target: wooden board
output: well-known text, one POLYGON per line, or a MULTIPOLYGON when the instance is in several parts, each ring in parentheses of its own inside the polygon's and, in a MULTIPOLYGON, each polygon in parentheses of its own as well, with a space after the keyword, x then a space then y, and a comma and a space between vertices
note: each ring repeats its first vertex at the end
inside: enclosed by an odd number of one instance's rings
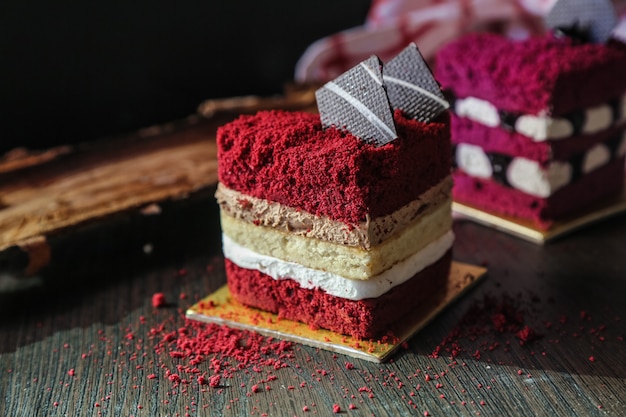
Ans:
POLYGON ((574 217, 569 218, 556 222, 547 230, 538 229, 532 222, 486 212, 474 207, 457 202, 453 202, 452 208, 455 218, 467 219, 528 241, 542 245, 551 240, 558 238, 599 221, 626 211, 626 187, 620 196, 606 201, 587 210, 574 217))
MULTIPOLYGON (((197 114, 176 122, 151 127, 119 137, 75 146, 64 146, 42 151, 16 149, 0 156, 0 266, 19 276, 33 276, 53 262, 56 257, 53 240, 58 236, 80 235, 85 228, 98 224, 105 225, 124 215, 134 224, 138 213, 146 217, 159 217, 164 205, 202 195, 202 204, 206 204, 206 195, 217 182, 217 150, 215 139, 217 128, 243 113, 252 113, 259 110, 276 108, 309 110, 315 103, 311 88, 293 86, 282 96, 266 98, 250 96, 206 101, 201 104, 197 114)), ((129 227, 129 236, 134 233, 129 227)))
POLYGON ((24 154, 19 158, 6 158, 0 162, 0 257, 4 263, 15 252, 24 252, 28 259, 22 272, 27 275, 35 274, 51 262, 54 255, 51 239, 61 234, 73 233, 87 225, 107 221, 120 213, 133 212, 158 218, 163 203, 184 199, 206 190, 217 182, 217 161, 214 134, 216 126, 211 122, 195 117, 175 124, 154 127, 129 136, 72 148, 62 148, 63 152, 36 154, 24 154))
POLYGON ((392 341, 384 340, 375 340, 363 341, 322 329, 312 329, 306 324, 279 318, 274 314, 245 306, 232 299, 227 286, 223 286, 187 310, 186 316, 193 320, 226 325, 230 327, 254 331, 261 334, 318 348, 373 362, 382 362, 390 358, 401 345, 416 334, 442 311, 483 278, 486 272, 485 268, 453 261, 447 285, 441 294, 433 294, 432 301, 413 311, 391 329, 396 338, 392 341))

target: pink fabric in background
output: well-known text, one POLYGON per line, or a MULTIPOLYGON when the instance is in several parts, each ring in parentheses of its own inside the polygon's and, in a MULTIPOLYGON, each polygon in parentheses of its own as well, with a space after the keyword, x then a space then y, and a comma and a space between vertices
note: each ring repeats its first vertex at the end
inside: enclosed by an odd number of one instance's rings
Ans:
MULTIPOLYGON (((551 7, 555 0, 373 0, 365 25, 345 30, 321 39, 309 46, 297 63, 295 73, 295 80, 301 82, 324 82, 334 78, 373 54, 378 55, 383 61, 387 61, 398 53, 410 42, 415 42, 427 60, 432 61, 438 49, 446 43, 468 32, 485 31, 501 33, 514 38, 521 38, 544 32, 543 17, 551 7)), ((617 13, 620 18, 620 38, 626 38, 626 0, 613 0, 617 13)))

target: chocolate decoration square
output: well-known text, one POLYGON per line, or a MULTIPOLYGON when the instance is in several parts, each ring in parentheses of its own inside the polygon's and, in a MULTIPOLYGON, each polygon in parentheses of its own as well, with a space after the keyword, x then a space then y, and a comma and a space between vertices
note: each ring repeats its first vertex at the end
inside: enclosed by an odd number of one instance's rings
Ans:
POLYGON ((442 93, 440 86, 434 78, 430 69, 415 44, 412 43, 383 67, 383 77, 391 106, 395 109, 400 109, 409 117, 422 122, 429 122, 450 106, 442 93))
POLYGON ((378 57, 372 56, 317 90, 316 95, 317 105, 323 127, 327 128, 333 126, 339 129, 346 129, 355 136, 366 142, 379 146, 386 144, 397 138, 392 112, 383 83, 382 64, 378 57))

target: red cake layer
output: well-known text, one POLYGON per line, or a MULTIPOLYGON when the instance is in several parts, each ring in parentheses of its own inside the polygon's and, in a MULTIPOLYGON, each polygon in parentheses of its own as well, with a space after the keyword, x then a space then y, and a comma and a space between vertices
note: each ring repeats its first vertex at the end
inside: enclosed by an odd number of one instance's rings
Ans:
POLYGON ((505 187, 494 181, 475 178, 457 170, 453 175, 455 185, 453 191, 453 196, 456 201, 476 207, 486 211, 532 221, 539 227, 543 229, 549 228, 553 222, 567 216, 573 215, 595 203, 618 193, 622 190, 623 184, 625 158, 621 157, 598 169, 582 177, 577 181, 559 190, 546 199, 535 197, 514 189, 505 187))
POLYGON ((407 119, 397 110, 394 116, 399 138, 386 145, 378 147, 368 144, 347 133, 334 128, 322 129, 319 116, 301 112, 267 111, 251 116, 243 116, 219 129, 217 136, 220 181, 229 188, 259 198, 270 200, 320 216, 325 215, 335 220, 354 223, 365 220, 367 214, 372 218, 389 214, 413 200, 450 174, 451 150, 448 113, 444 112, 436 122, 426 124, 407 119))
POLYGON ((410 311, 417 308, 425 302, 444 295, 440 290, 447 284, 452 252, 448 251, 441 259, 415 275, 409 280, 377 298, 356 301, 332 296, 318 289, 303 289, 294 280, 276 280, 256 270, 243 269, 226 259, 226 271, 229 290, 234 298, 244 304, 277 314, 282 318, 306 323, 314 327, 322 328, 361 339, 367 339, 382 336, 391 330, 393 325, 410 311))
POLYGON ((497 153, 530 159, 544 164, 552 160, 567 161, 574 155, 581 154, 595 145, 615 136, 625 129, 623 124, 595 134, 582 135, 566 139, 539 142, 535 142, 522 135, 499 128, 492 128, 466 118, 452 115, 451 125, 452 133, 452 142, 456 144, 467 143, 479 146, 487 153, 497 153))
POLYGON ((543 109, 551 109, 552 115, 559 115, 583 108, 599 105, 613 98, 619 97, 626 88, 626 51, 622 48, 598 44, 577 44, 567 37, 557 38, 550 34, 521 41, 516 41, 494 34, 483 33, 466 36, 449 44, 440 50, 437 57, 436 77, 444 89, 451 89, 458 98, 471 96, 487 100, 501 110, 535 115, 543 109))

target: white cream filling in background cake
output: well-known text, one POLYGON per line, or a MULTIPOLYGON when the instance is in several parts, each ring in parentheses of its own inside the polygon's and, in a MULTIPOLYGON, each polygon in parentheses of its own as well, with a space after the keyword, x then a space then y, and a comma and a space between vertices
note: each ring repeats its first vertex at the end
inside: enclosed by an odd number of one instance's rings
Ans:
MULTIPOLYGON (((516 132, 530 138, 536 142, 569 138, 574 134, 574 127, 571 121, 563 117, 550 117, 547 109, 536 115, 522 115, 517 118, 514 128, 516 132)), ((501 120, 498 109, 488 101, 473 97, 456 99, 454 111, 460 117, 464 117, 490 127, 500 126, 501 120)), ((609 104, 604 104, 594 107, 584 109, 585 119, 581 134, 591 134, 599 132, 619 123, 626 121, 626 94, 620 98, 619 113, 614 121, 613 110, 609 104)))
POLYGON ((359 300, 379 297, 394 287, 406 282, 416 274, 437 261, 452 247, 454 240, 454 233, 450 230, 429 244, 421 250, 383 272, 367 280, 350 279, 325 271, 309 268, 293 262, 287 262, 273 257, 260 254, 238 244, 224 234, 222 236, 224 256, 239 267, 246 269, 257 270, 277 280, 291 279, 297 282, 302 288, 309 289, 319 288, 330 295, 352 300, 359 300))
MULTIPOLYGON (((506 178, 511 187, 536 197, 547 198, 561 188, 571 183, 573 175, 573 168, 570 162, 562 161, 551 161, 546 168, 536 161, 521 157, 516 157, 511 160, 506 170, 506 178)), ((480 146, 463 143, 457 145, 455 159, 458 168, 469 175, 484 179, 490 179, 494 173, 489 157, 480 146)), ((581 169, 583 174, 587 174, 605 165, 611 161, 611 152, 605 144, 599 143, 590 148, 584 155, 581 169)), ((623 156, 626 152, 626 133, 624 133, 617 151, 617 157, 623 156)))

